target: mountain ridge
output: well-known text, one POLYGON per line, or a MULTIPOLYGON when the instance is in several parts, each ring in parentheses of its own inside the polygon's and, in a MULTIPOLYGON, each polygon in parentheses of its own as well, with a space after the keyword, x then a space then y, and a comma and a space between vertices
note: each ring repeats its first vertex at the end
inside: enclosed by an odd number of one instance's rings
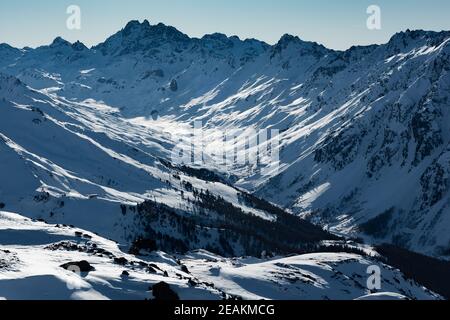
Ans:
MULTIPOLYGON (((449 37, 450 31, 438 31, 419 29, 412 30, 408 29, 394 33, 387 42, 382 44, 354 45, 344 50, 332 49, 313 41, 307 41, 303 40, 297 35, 286 33, 274 44, 269 44, 261 40, 254 38, 249 38, 241 39, 236 35, 232 35, 228 36, 222 33, 209 33, 199 37, 191 37, 174 27, 165 24, 161 22, 153 25, 146 19, 141 22, 138 20, 132 20, 127 23, 125 27, 115 33, 104 41, 91 46, 89 49, 94 49, 100 46, 116 35, 120 35, 124 34, 131 35, 133 31, 144 32, 144 35, 149 36, 153 33, 157 34, 163 31, 170 31, 170 33, 177 35, 184 39, 196 40, 196 41, 219 36, 224 39, 236 39, 242 42, 257 42, 269 47, 273 47, 288 42, 308 43, 317 45, 325 48, 329 51, 340 52, 344 52, 351 51, 357 48, 380 47, 399 40, 404 40, 407 38, 415 40, 421 36, 424 37, 449 37)), ((6 43, 0 43, 0 48, 7 47, 18 50, 22 50, 20 48, 16 48, 6 43)), ((52 43, 62 40, 63 42, 71 43, 59 36, 57 36, 52 43)), ((37 47, 44 47, 48 45, 42 45, 37 47)), ((81 41, 77 40, 76 42, 82 43, 81 41)), ((33 49, 28 47, 23 49, 33 49)))
MULTIPOLYGON (((244 166, 222 168, 214 163, 205 165, 209 170, 232 176, 236 185, 337 233, 365 237, 371 241, 386 241, 444 258, 450 243, 448 225, 447 130, 448 77, 449 32, 411 31, 396 33, 387 44, 353 47, 345 51, 335 51, 312 42, 305 42, 294 36, 285 35, 273 46, 251 41, 250 43, 218 34, 197 39, 189 38, 177 30, 164 25, 134 21, 110 38, 110 44, 103 47, 108 56, 91 49, 76 52, 71 46, 63 45, 68 51, 43 48, 19 54, 14 65, 6 63, 0 65, 2 71, 16 76, 23 82, 39 90, 80 103, 93 99, 113 108, 115 114, 148 130, 155 128, 166 135, 169 141, 176 141, 179 137, 172 128, 185 130, 195 121, 203 121, 212 142, 219 132, 231 128, 279 129, 281 133, 281 166, 279 174, 262 175, 244 166), (132 40, 121 42, 125 29, 125 37, 132 40), (389 230, 380 234, 376 228, 389 230), (175 41, 167 41, 167 36, 174 37, 175 41), (395 189, 385 188, 395 184, 395 189)), ((165 160, 169 160, 167 150, 157 149, 165 160)))

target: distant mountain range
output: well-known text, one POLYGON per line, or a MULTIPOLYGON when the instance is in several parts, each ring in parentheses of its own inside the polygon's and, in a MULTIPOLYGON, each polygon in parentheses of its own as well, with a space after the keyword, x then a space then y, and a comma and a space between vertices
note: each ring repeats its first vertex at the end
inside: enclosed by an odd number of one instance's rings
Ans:
MULTIPOLYGON (((349 251, 347 240, 355 250, 365 251, 368 246, 386 242, 443 259, 450 258, 450 32, 407 31, 396 34, 387 44, 353 48, 339 52, 286 34, 273 46, 254 39, 243 40, 221 34, 207 35, 200 39, 190 37, 170 26, 133 21, 99 45, 89 48, 80 42, 72 43, 58 37, 48 46, 19 49, 0 43, 0 163, 0 210, 16 213, 54 225, 72 225, 118 242, 120 249, 133 253, 156 249, 171 253, 191 254, 182 258, 191 261, 196 272, 203 272, 204 265, 193 263, 192 250, 201 250, 199 260, 211 260, 211 268, 226 268, 209 255, 228 257, 299 254, 331 251, 325 243, 332 243, 349 251), (190 135, 192 124, 197 121, 203 122, 206 143, 216 142, 224 131, 275 129, 280 131, 280 170, 262 171, 257 166, 246 164, 219 165, 214 161, 182 166, 172 162, 172 150, 182 138, 190 135)), ((237 292, 223 282, 222 292, 234 296, 237 292)), ((410 298, 417 296, 392 289, 397 293, 410 298)), ((295 258, 280 263, 298 263, 295 258)), ((236 148, 232 141, 225 147, 236 148)), ((252 291, 246 297, 256 297, 252 291)))

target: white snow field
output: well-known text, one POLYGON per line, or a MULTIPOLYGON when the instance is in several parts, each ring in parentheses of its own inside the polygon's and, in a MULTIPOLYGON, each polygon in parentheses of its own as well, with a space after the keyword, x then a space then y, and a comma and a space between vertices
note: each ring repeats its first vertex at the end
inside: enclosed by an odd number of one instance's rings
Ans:
MULTIPOLYGON (((367 296, 370 292, 366 289, 367 267, 375 262, 354 254, 312 254, 264 260, 253 258, 226 259, 205 251, 194 252, 182 257, 174 257, 162 252, 155 252, 142 258, 123 253, 116 243, 81 229, 58 225, 51 225, 35 221, 13 213, 0 212, 0 298, 19 300, 27 299, 36 300, 102 300, 106 299, 121 300, 141 300, 154 298, 150 290, 153 285, 162 281, 170 285, 181 299, 197 300, 214 300, 235 297, 246 299, 354 299, 367 296), (87 261, 95 270, 78 274, 62 268, 65 263, 87 261)), ((381 264, 383 277, 382 288, 389 297, 401 297, 405 299, 441 299, 437 295, 405 278, 400 272, 381 264)))
POLYGON ((221 299, 223 293, 200 284, 194 288, 187 284, 191 276, 181 271, 174 258, 162 253, 155 253, 150 257, 151 263, 121 252, 116 243, 80 229, 46 224, 41 222, 34 222, 16 214, 1 212, 0 217, 0 286, 0 297, 15 300, 110 300, 141 300, 154 298, 150 290, 154 284, 164 281, 175 288, 181 299, 221 299), (87 260, 96 270, 79 274, 61 268, 62 264, 87 260), (114 258, 124 258, 128 261, 125 264, 114 262, 114 258), (80 232, 83 236, 76 236, 75 232, 80 232), (127 271, 129 275, 122 275, 123 271, 127 271))

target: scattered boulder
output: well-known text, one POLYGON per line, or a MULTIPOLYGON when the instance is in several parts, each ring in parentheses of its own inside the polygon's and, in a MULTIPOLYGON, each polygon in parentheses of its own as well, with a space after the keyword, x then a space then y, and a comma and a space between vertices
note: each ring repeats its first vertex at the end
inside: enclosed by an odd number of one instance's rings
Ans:
POLYGON ((55 251, 59 250, 72 251, 77 251, 82 252, 87 251, 86 248, 84 248, 76 243, 71 241, 60 241, 62 242, 54 243, 45 247, 46 250, 55 251))
POLYGON ((151 70, 144 73, 142 77, 142 80, 144 80, 150 77, 152 77, 163 78, 165 75, 163 70, 161 69, 157 69, 155 70, 151 70))
POLYGON ((186 267, 188 266, 182 265, 181 266, 181 271, 183 271, 185 273, 190 274, 190 272, 188 268, 186 267))
POLYGON ((172 290, 168 284, 164 282, 160 282, 160 283, 153 285, 152 290, 153 295, 155 299, 153 300, 162 301, 176 301, 181 300, 176 292, 172 290))
POLYGON ((147 269, 146 269, 148 273, 156 274, 157 272, 153 267, 149 266, 148 265, 147 269))
POLYGON ((67 270, 78 270, 81 272, 88 272, 95 271, 95 268, 89 264, 89 262, 82 260, 84 261, 74 262, 70 262, 59 266, 67 270))
POLYGON ((155 110, 154 109, 151 113, 151 116, 154 121, 158 120, 159 116, 159 112, 155 110))
POLYGON ((161 268, 159 268, 156 264, 152 263, 150 263, 149 266, 157 270, 162 271, 161 268))
POLYGON ((5 206, 5 203, 0 202, 0 210, 5 208, 6 204, 5 206))
POLYGON ((114 258, 114 263, 117 264, 121 265, 125 265, 129 262, 128 261, 126 258, 122 257, 118 258, 114 258))
POLYGON ((37 202, 47 202, 50 198, 50 194, 47 192, 42 192, 38 194, 34 197, 34 201, 37 202))
POLYGON ((129 277, 129 275, 130 275, 128 271, 124 270, 121 275, 123 276, 121 277, 129 277))
POLYGON ((169 86, 171 91, 176 92, 178 89, 178 84, 176 80, 174 78, 170 83, 170 85, 169 86))
POLYGON ((189 279, 188 283, 191 287, 195 287, 199 284, 197 282, 192 279, 189 279))

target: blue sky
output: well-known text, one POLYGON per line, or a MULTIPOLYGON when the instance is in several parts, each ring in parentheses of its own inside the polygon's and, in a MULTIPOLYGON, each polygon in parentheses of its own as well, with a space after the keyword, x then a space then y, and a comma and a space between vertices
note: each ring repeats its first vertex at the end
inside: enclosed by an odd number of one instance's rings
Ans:
POLYGON ((191 36, 199 37, 207 33, 220 32, 230 35, 237 35, 243 38, 257 38, 273 44, 285 33, 294 34, 305 40, 312 40, 336 49, 345 49, 353 45, 362 45, 387 42, 394 33, 407 29, 450 30, 450 1, 445 0, 267 0, 113 0, 16 0, 0 2, 0 43, 5 42, 18 47, 29 46, 33 47, 49 43, 58 35, 70 41, 80 40, 89 46, 101 42, 108 36, 121 29, 131 19, 147 19, 153 24, 160 22, 174 26, 191 36), (380 6, 382 11, 382 30, 369 31, 366 26, 367 15, 366 10, 371 3, 380 6), (66 25, 67 16, 66 8, 73 4, 80 6, 82 13, 82 27, 80 31, 67 30, 66 25))

